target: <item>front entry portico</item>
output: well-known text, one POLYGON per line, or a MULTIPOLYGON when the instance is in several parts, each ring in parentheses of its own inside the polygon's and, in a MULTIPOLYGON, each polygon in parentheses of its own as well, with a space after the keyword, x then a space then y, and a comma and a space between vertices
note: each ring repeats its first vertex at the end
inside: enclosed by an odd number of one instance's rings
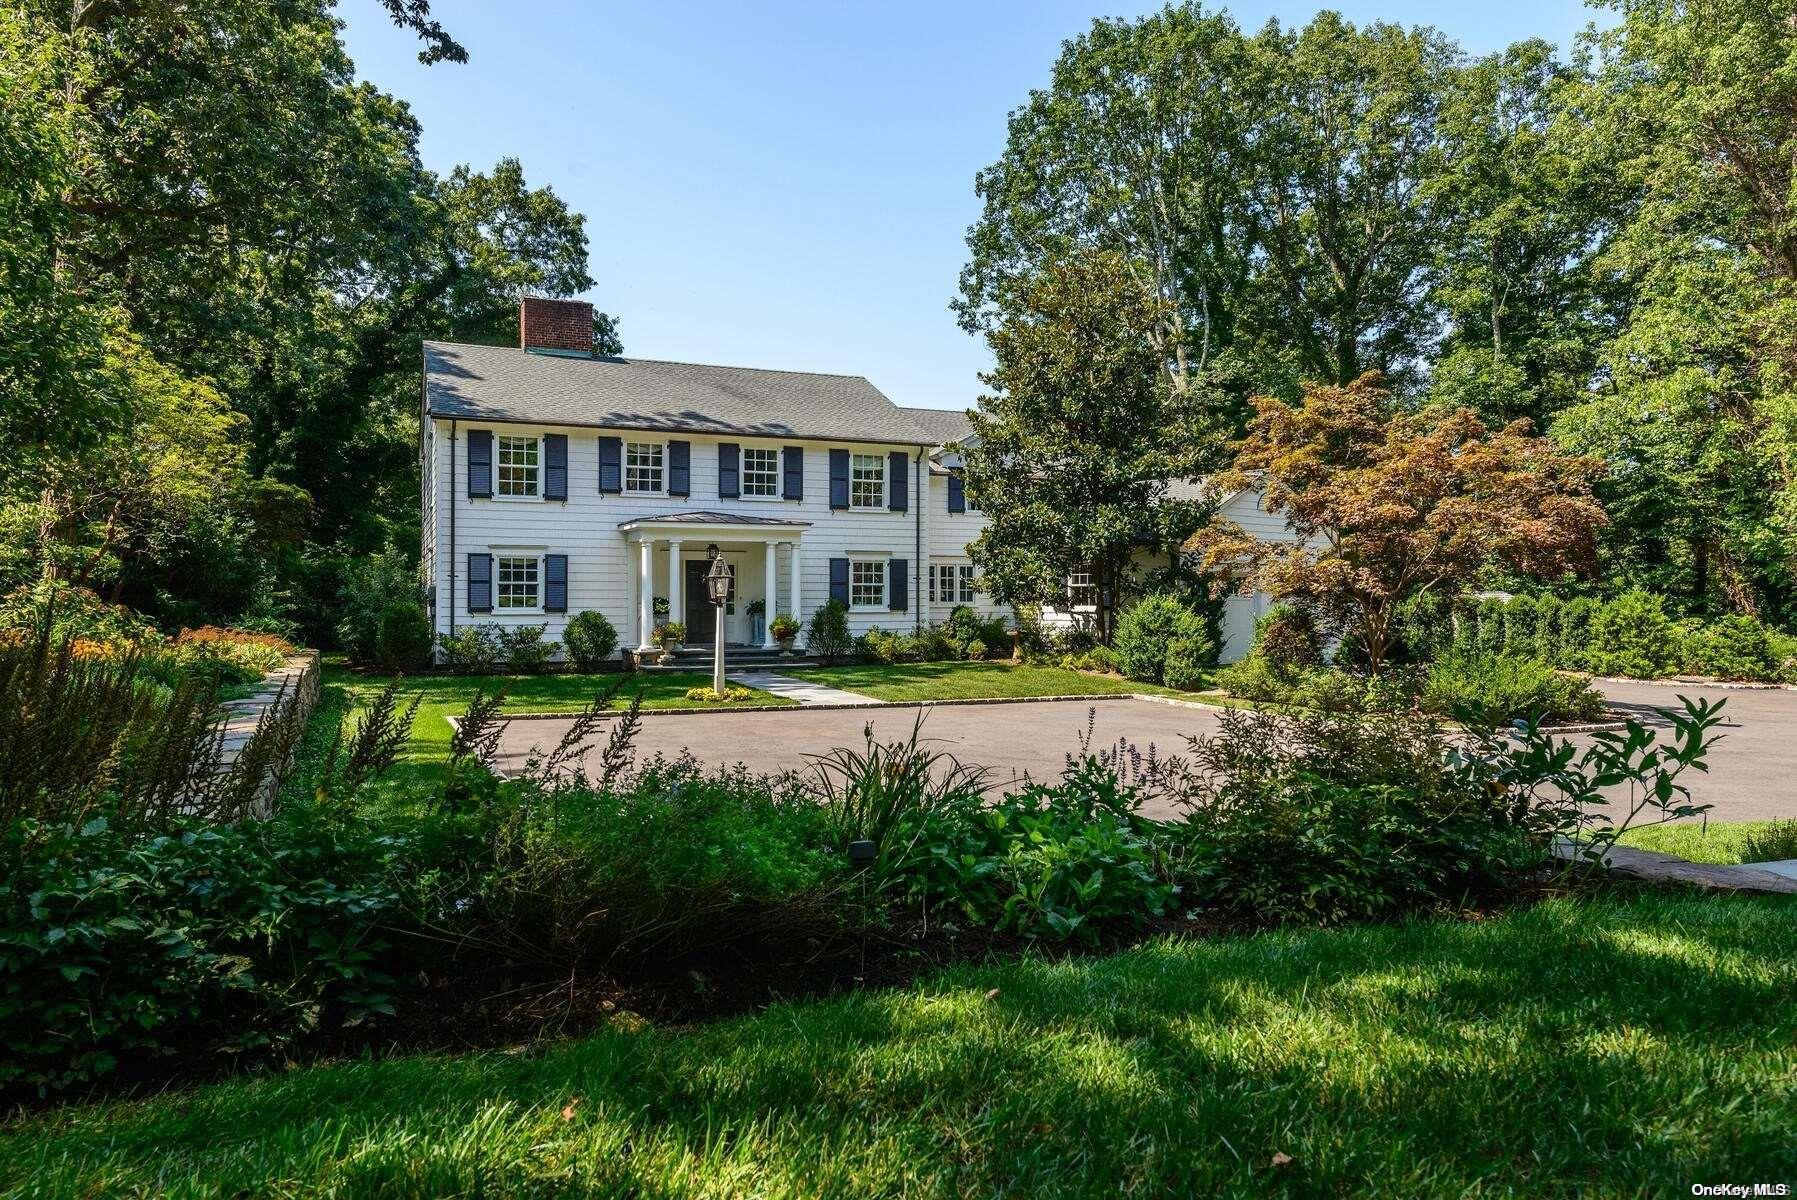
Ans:
POLYGON ((698 511, 632 519, 619 525, 620 532, 633 546, 633 629, 628 632, 638 652, 654 650, 654 629, 662 620, 680 620, 686 627, 685 642, 709 645, 713 641, 716 616, 701 582, 714 547, 736 576, 732 599, 725 607, 725 642, 748 643, 756 626, 746 610, 753 599, 763 601, 759 646, 773 650, 772 618, 783 611, 803 621, 802 538, 810 523, 712 511, 698 511))

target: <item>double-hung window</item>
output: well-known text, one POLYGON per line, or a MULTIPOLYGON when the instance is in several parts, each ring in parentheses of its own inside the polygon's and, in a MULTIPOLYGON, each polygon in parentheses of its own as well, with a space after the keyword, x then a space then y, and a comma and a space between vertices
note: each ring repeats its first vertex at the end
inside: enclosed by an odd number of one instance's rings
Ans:
POLYGON ((1068 590, 1070 606, 1075 609, 1084 608, 1095 608, 1097 604, 1097 589, 1089 572, 1080 572, 1068 575, 1068 590))
POLYGON ((647 494, 659 494, 664 491, 665 475, 665 445, 659 442, 633 442, 626 442, 624 462, 624 489, 626 493, 647 494))
POLYGON ((850 562, 849 596, 851 609, 885 608, 887 604, 887 561, 883 559, 855 559, 850 562))
POLYGON ((496 560, 497 608, 501 610, 535 610, 539 608, 540 592, 539 559, 534 556, 500 556, 496 560))
POLYGON ((540 442, 536 437, 501 435, 497 439, 497 494, 502 497, 534 498, 539 494, 540 442))
POLYGON ((970 604, 975 601, 974 568, 970 563, 932 563, 930 569, 930 598, 933 603, 953 603, 970 604))
POLYGON ((740 493, 743 497, 766 498, 777 498, 779 494, 780 472, 779 451, 774 448, 750 446, 742 448, 741 457, 740 493))
POLYGON ((882 509, 886 502, 886 475, 887 459, 883 454, 858 454, 851 455, 850 494, 850 508, 855 509, 882 509))

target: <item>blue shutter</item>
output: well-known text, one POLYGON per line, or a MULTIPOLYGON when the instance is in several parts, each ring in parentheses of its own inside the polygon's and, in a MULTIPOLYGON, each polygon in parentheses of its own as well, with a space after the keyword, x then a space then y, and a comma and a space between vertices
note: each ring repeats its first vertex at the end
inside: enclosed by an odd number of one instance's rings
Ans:
POLYGON ((966 509, 964 480, 959 473, 951 473, 947 479, 947 512, 952 513, 964 513, 966 509))
POLYGON ((834 510, 847 510, 850 505, 850 455, 847 449, 830 449, 829 454, 829 507, 834 510))
POLYGON ((567 485, 568 437, 563 434, 546 434, 544 440, 544 452, 545 466, 543 495, 546 500, 566 500, 568 496, 567 485))
POLYGON ((565 554, 547 554, 544 558, 544 595, 543 608, 545 612, 567 612, 567 574, 568 560, 565 554))
POLYGON ((831 600, 839 602, 846 608, 849 604, 850 561, 846 558, 831 558, 829 562, 829 595, 831 600))
POLYGON ((618 494, 622 492, 622 443, 620 437, 600 437, 598 441, 599 449, 599 471, 598 488, 601 493, 618 494))
POLYGON ((899 451, 889 453, 888 487, 889 509, 893 511, 904 511, 908 509, 908 480, 910 457, 908 453, 899 451))
POLYGON ((908 559, 894 558, 888 562, 888 581, 889 609, 893 611, 907 611, 909 596, 908 569, 908 559))
POLYGON ((690 495, 690 442, 682 440, 668 442, 669 467, 668 472, 668 492, 669 496, 686 497, 690 495))
POLYGON ((470 430, 467 435, 467 493, 470 498, 491 498, 493 483, 493 433, 488 430, 470 430))
POLYGON ((467 609, 471 612, 491 612, 493 606, 492 585, 493 555, 484 553, 470 553, 467 557, 467 609))
POLYGON ((723 498, 739 498, 740 492, 739 445, 734 443, 719 443, 718 448, 718 497, 723 498))
POLYGON ((798 446, 786 446, 782 452, 783 484, 782 496, 785 500, 803 500, 803 448, 798 446))

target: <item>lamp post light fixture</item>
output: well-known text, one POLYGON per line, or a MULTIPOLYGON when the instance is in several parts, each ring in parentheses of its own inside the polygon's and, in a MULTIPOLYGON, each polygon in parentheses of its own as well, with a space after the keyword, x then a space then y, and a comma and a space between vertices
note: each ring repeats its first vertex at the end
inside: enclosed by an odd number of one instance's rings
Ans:
POLYGON ((708 593, 716 614, 715 621, 713 679, 713 691, 720 701, 725 695, 724 636, 724 610, 730 592, 731 577, 728 567, 715 545, 709 547, 711 565, 705 579, 708 593))

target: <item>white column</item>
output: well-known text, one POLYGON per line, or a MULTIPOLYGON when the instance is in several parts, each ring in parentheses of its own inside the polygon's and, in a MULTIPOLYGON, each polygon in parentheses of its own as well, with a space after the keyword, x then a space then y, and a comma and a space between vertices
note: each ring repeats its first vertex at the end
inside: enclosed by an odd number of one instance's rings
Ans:
POLYGON ((764 543, 764 626, 763 649, 774 649, 776 644, 771 631, 772 622, 776 612, 777 598, 776 576, 777 548, 776 542, 770 539, 764 543))
POLYGON ((802 566, 799 541, 790 541, 789 582, 789 610, 794 619, 800 623, 799 643, 802 643, 806 635, 806 617, 802 610, 801 589, 802 566))
POLYGON ((646 652, 653 649, 653 542, 648 536, 639 539, 639 595, 638 618, 639 627, 638 650, 646 652))
MULTIPOLYGON (((680 557, 681 551, 681 540, 671 539, 669 543, 669 620, 685 623, 682 595, 684 576, 680 557)), ((694 631, 688 630, 689 638, 694 631)))

